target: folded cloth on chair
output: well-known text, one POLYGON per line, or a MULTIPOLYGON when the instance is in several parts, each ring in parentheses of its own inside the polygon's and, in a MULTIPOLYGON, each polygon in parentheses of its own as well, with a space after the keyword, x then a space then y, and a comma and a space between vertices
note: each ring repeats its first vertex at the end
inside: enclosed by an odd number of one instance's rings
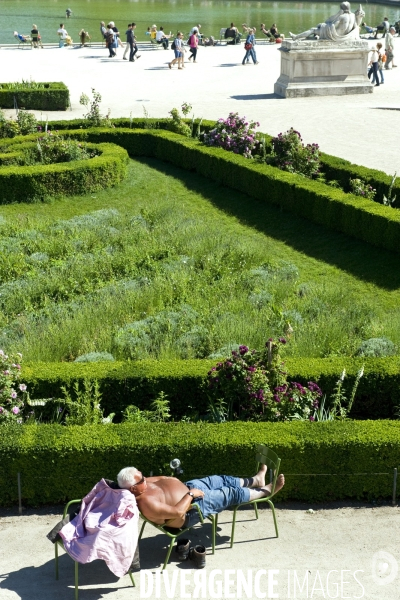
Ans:
POLYGON ((104 560, 109 568, 116 576, 121 577, 127 573, 133 560, 138 540, 138 523, 139 513, 134 495, 127 489, 112 489, 103 478, 82 501, 79 514, 62 528, 59 532, 66 550, 71 557, 78 562, 84 564, 97 559, 104 560))

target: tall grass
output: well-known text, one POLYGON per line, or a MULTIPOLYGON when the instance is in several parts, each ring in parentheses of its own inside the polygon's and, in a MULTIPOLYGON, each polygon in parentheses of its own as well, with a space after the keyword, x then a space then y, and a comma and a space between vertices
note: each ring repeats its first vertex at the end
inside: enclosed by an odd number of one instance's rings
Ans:
POLYGON ((287 352, 300 356, 352 355, 364 339, 385 335, 396 343, 400 342, 399 290, 396 281, 397 265, 392 257, 357 241, 351 241, 352 262, 347 270, 336 265, 348 261, 349 246, 343 243, 343 236, 312 226, 300 219, 263 206, 241 194, 220 188, 202 178, 150 161, 131 161, 128 181, 116 188, 85 197, 71 198, 48 204, 8 206, 0 208, 0 347, 10 351, 21 351, 27 361, 49 361, 72 360, 88 352, 110 352, 116 358, 202 358, 218 352, 220 348, 241 343, 260 349, 268 337, 282 334, 289 322, 295 332, 287 352), (377 266, 376 282, 370 269, 364 282, 360 276, 363 268, 353 257, 357 255, 377 266), (296 249, 312 232, 315 240, 312 252, 296 249), (270 236, 261 230, 274 223, 276 227, 270 236), (382 286, 383 272, 390 283, 382 286))

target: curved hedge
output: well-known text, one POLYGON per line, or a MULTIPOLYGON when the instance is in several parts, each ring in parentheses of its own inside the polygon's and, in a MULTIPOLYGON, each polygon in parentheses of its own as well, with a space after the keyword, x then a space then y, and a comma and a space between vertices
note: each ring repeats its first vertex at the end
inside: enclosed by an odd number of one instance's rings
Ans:
POLYGON ((255 467, 255 444, 264 442, 282 458, 281 471, 286 475, 286 485, 275 500, 291 499, 317 501, 351 498, 390 498, 392 494, 393 470, 400 462, 400 422, 367 421, 359 422, 257 424, 253 423, 197 424, 178 423, 174 424, 107 425, 100 426, 66 427, 54 425, 3 427, 0 439, 0 506, 17 502, 17 472, 21 473, 22 496, 24 504, 45 504, 83 496, 103 477, 114 479, 123 466, 135 465, 146 474, 171 474, 168 465, 171 458, 180 457, 186 479, 218 473, 245 476, 253 475, 255 467))
MULTIPOLYGON (((84 194, 118 184, 126 176, 128 160, 128 154, 124 148, 108 143, 101 143, 94 146, 100 153, 100 155, 90 159, 65 163, 59 163, 48 165, 20 166, 0 166, 0 204, 4 204, 16 202, 31 202, 41 200, 50 196, 84 194)), ((17 150, 13 152, 0 154, 0 160, 14 160, 18 155, 18 147, 23 140, 25 146, 37 138, 36 134, 32 136, 17 137, 3 142, 1 147, 17 145, 17 150)))
MULTIPOLYGON (((70 130, 68 136, 90 142, 112 142, 121 146, 127 150, 130 156, 141 156, 154 157, 171 163, 186 170, 196 172, 227 187, 233 188, 261 201, 277 205, 314 222, 391 251, 400 252, 400 211, 379 204, 350 194, 317 181, 284 171, 272 166, 258 163, 219 148, 208 147, 196 140, 163 130, 138 130, 119 128, 94 128, 90 129, 70 130)), ((16 137, 8 143, 15 143, 16 137)))
MULTIPOLYGON (((169 396, 173 419, 179 419, 193 410, 203 414, 207 411, 208 400, 204 382, 208 370, 217 362, 208 360, 168 360, 164 361, 145 360, 132 362, 80 363, 42 363, 32 364, 23 368, 23 377, 33 398, 62 397, 61 386, 70 385, 75 381, 82 382, 84 378, 98 379, 103 397, 102 406, 106 414, 113 412, 118 414, 131 404, 135 404, 142 409, 149 408, 149 404, 162 390, 169 396)), ((342 357, 324 359, 292 358, 285 360, 291 380, 305 384, 309 381, 318 381, 324 393, 330 393, 343 369, 346 368, 345 390, 350 390, 360 366, 365 365, 365 373, 361 380, 351 414, 353 418, 370 419, 394 418, 395 407, 400 406, 400 357, 376 358, 358 358, 342 357)))
MULTIPOLYGON (((376 202, 382 202, 383 194, 387 195, 389 187, 391 183, 392 177, 381 171, 362 166, 352 163, 348 160, 320 152, 320 156, 322 165, 322 170, 329 180, 336 180, 345 191, 350 191, 349 178, 360 178, 376 189, 377 193, 376 198, 376 202)), ((167 118, 158 119, 152 118, 119 118, 111 120, 115 128, 144 129, 152 128, 166 131, 170 125, 171 120, 167 118)), ((75 119, 68 121, 64 120, 58 121, 52 121, 49 125, 52 129, 60 130, 84 128, 88 126, 88 121, 84 119, 75 119)), ((195 127, 200 124, 202 133, 209 132, 215 125, 215 121, 195 119, 194 123, 195 127)), ((400 198, 400 176, 395 181, 393 188, 393 194, 400 198)), ((262 134, 267 144, 271 142, 273 136, 263 133, 262 134)), ((189 126, 193 122, 189 119, 184 120, 189 126)))

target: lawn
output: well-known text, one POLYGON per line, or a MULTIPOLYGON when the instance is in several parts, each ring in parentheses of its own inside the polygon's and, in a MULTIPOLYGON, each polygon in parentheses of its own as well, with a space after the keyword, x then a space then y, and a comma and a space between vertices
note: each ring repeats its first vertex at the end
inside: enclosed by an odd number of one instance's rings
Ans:
POLYGON ((289 323, 294 331, 287 349, 288 355, 310 357, 354 355, 363 340, 384 336, 400 344, 400 273, 396 256, 256 201, 198 176, 152 159, 130 160, 128 178, 120 186, 82 197, 67 198, 49 203, 0 207, 0 348, 22 352, 26 361, 65 361, 92 352, 107 352, 120 359, 153 358, 199 358, 224 354, 227 348, 240 343, 259 349, 269 337, 283 334, 289 323))

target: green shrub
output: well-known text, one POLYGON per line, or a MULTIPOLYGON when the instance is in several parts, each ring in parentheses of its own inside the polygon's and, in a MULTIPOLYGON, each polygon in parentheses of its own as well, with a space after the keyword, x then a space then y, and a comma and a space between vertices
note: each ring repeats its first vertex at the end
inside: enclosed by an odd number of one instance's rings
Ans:
MULTIPOLYGON (((103 144, 94 146, 90 144, 86 147, 90 150, 100 153, 92 159, 45 165, 25 166, 0 166, 0 205, 15 202, 31 202, 41 200, 49 196, 83 194, 115 185, 124 179, 126 175, 128 156, 124 149, 111 144, 103 144)), ((17 150, 10 152, 11 158, 7 153, 0 155, 0 160, 18 160, 18 143, 23 148, 28 148, 30 139, 34 139, 38 136, 28 136, 24 138, 18 137, 8 142, 15 142, 16 146, 8 145, 6 149, 17 150), (27 141, 21 144, 21 140, 27 141)))
POLYGON ((395 345, 390 339, 384 338, 372 338, 365 341, 361 344, 357 352, 358 355, 363 356, 377 357, 392 356, 396 354, 397 350, 395 345))
POLYGON ((398 466, 400 453, 400 422, 368 421, 364 422, 292 423, 274 423, 178 424, 146 423, 119 425, 80 426, 38 425, 16 426, 7 428, 7 435, 0 436, 0 505, 17 504, 17 473, 21 474, 22 499, 25 505, 53 503, 84 496, 102 477, 114 479, 121 468, 132 464, 139 468, 146 474, 170 474, 168 465, 171 458, 179 457, 182 462, 185 480, 217 473, 227 473, 238 476, 253 475, 255 467, 255 444, 264 442, 275 451, 282 460, 281 471, 286 475, 286 484, 275 500, 297 499, 309 502, 351 498, 367 499, 392 497, 393 468, 398 466), (389 473, 377 477, 376 473, 389 473))
MULTIPOLYGON (((270 165, 258 164, 243 157, 218 148, 210 148, 195 140, 162 130, 141 130, 97 128, 93 129, 69 131, 70 136, 90 142, 112 142, 125 148, 131 156, 153 156, 161 160, 167 161, 189 171, 194 171, 218 183, 245 193, 263 202, 271 203, 327 227, 395 252, 400 252, 400 212, 389 207, 349 194, 318 181, 313 181, 292 173, 284 172, 270 165)), ((10 143, 21 138, 14 138, 10 143)))
POLYGON ((42 88, 36 88, 26 85, 24 90, 23 84, 20 84, 16 90, 14 84, 0 83, 0 108, 14 108, 14 99, 16 100, 18 107, 27 109, 38 110, 45 110, 52 111, 67 110, 70 104, 69 91, 66 85, 61 82, 44 82, 42 88))
MULTIPOLYGON (((168 360, 164 361, 146 360, 133 362, 75 363, 39 363, 24 367, 23 376, 32 398, 61 397, 61 386, 86 379, 99 379, 102 396, 102 404, 105 414, 112 412, 119 414, 129 405, 133 404, 142 409, 149 409, 149 404, 162 390, 168 395, 173 419, 179 419, 193 412, 207 413, 208 398, 204 384, 208 371, 216 364, 214 360, 168 360)), ((340 374, 345 367, 347 375, 345 383, 346 388, 351 389, 358 371, 364 363, 365 373, 361 380, 350 416, 355 418, 372 419, 393 418, 395 407, 400 404, 400 357, 376 358, 363 357, 355 358, 342 357, 325 359, 286 359, 286 365, 290 380, 306 385, 311 381, 316 381, 324 393, 330 393, 334 388, 340 374)))

